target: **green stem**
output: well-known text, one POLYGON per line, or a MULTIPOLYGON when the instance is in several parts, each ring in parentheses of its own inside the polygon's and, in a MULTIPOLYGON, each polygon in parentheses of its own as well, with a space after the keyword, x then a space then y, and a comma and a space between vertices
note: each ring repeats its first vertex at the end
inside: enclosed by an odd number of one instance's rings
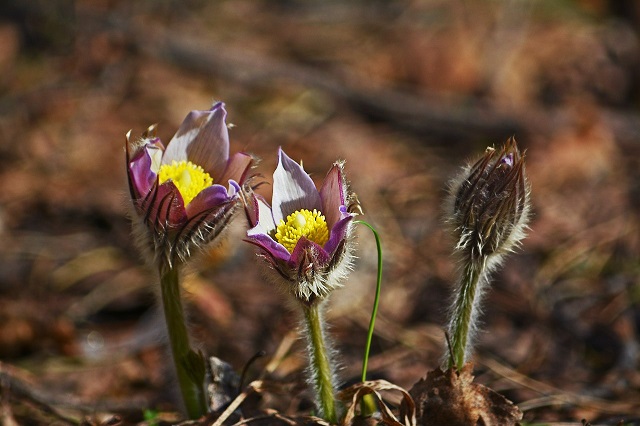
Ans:
POLYGON ((337 424, 337 416, 335 398, 335 391, 333 383, 333 372, 325 343, 325 339, 319 303, 315 303, 310 306, 303 307, 307 332, 310 362, 316 394, 320 407, 320 415, 330 423, 337 424))
POLYGON ((374 300, 368 331, 362 369, 362 382, 366 382, 366 377, 371 346, 374 330, 376 317, 378 310, 381 291, 382 273, 382 254, 381 241, 378 233, 369 223, 359 220, 353 223, 364 225, 370 229, 374 235, 378 254, 377 261, 377 275, 376 290, 374 300))
MULTIPOLYGON (((381 291, 382 275, 382 259, 383 261, 381 242, 378 232, 368 223, 361 220, 359 220, 354 222, 354 223, 363 225, 370 229, 374 235, 377 249, 377 276, 375 296, 368 329, 367 337, 363 359, 362 372, 361 377, 362 383, 366 381, 367 375, 368 363, 377 314, 378 310, 381 291)), ((367 394, 362 400, 361 409, 362 416, 368 416, 372 414, 376 411, 376 406, 372 396, 367 394)))
POLYGON ((476 306, 476 296, 477 290, 484 268, 483 262, 479 262, 469 261, 464 267, 459 290, 457 294, 452 318, 449 330, 452 347, 453 360, 449 359, 449 368, 454 366, 459 370, 463 367, 468 350, 469 340, 469 334, 472 329, 476 306))
POLYGON ((203 380, 199 380, 200 376, 200 369, 205 366, 194 365, 194 360, 197 356, 190 346, 181 297, 179 279, 179 272, 177 268, 169 268, 166 272, 161 275, 161 285, 162 301, 170 344, 179 384, 187 414, 192 419, 197 419, 207 413, 207 407, 203 380))

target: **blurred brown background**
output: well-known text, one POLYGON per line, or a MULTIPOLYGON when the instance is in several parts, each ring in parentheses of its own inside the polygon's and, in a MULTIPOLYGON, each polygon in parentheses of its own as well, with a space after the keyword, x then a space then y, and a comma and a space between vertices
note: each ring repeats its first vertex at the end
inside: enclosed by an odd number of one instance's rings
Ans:
MULTIPOLYGON (((144 410, 173 411, 167 358, 161 346, 162 325, 154 311, 154 275, 145 268, 130 237, 123 143, 129 128, 137 136, 152 123, 159 123, 159 136, 167 142, 190 109, 207 109, 215 99, 226 102, 233 151, 246 150, 263 159, 257 170, 269 182, 280 145, 320 182, 334 160, 345 159, 347 172, 369 221, 381 232, 385 253, 385 280, 369 375, 407 388, 439 363, 444 350, 442 327, 455 268, 450 257, 451 243, 442 227, 441 203, 448 179, 468 160, 514 135, 526 153, 535 209, 529 237, 496 276, 486 300, 475 360, 477 380, 506 395, 524 410, 526 422, 578 422, 584 418, 598 424, 640 424, 640 262, 639 251, 640 169, 640 6, 634 1, 443 1, 246 1, 4 0, 0 6, 0 364, 3 375, 0 411, 20 424, 51 424, 46 406, 67 407, 68 417, 87 415, 98 425, 101 413, 115 413, 135 424, 144 410), (10 389, 8 377, 17 378, 41 391, 10 389)), ((239 371, 259 349, 268 353, 249 367, 248 381, 260 375, 278 347, 295 337, 295 316, 274 289, 261 281, 251 247, 241 241, 245 228, 241 215, 223 246, 206 254, 186 281, 194 331, 207 353, 229 361, 239 371)), ((345 383, 357 381, 375 282, 375 244, 368 231, 359 232, 358 263, 345 288, 331 296, 330 319, 345 383)), ((294 340, 288 354, 269 375, 280 388, 263 403, 288 413, 309 411, 302 381, 302 343, 294 340)), ((269 197, 270 185, 259 190, 269 197)))

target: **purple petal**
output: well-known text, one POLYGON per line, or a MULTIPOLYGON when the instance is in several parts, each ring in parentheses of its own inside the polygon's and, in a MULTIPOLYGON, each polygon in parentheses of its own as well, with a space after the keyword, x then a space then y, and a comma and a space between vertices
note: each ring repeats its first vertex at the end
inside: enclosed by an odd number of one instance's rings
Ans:
POLYGON ((163 164, 169 164, 173 161, 189 161, 202 167, 217 183, 226 167, 229 156, 229 142, 228 131, 225 123, 226 113, 223 103, 219 102, 208 111, 191 111, 187 116, 174 136, 167 146, 163 160, 163 164))
POLYGON ((258 222, 259 208, 258 200, 255 194, 251 193, 245 200, 244 206, 245 212, 250 228, 255 227, 258 222))
POLYGON ((245 206, 244 206, 249 226, 249 228, 253 228, 258 224, 259 216, 259 210, 260 208, 259 201, 266 205, 270 216, 270 208, 264 199, 260 196, 252 192, 245 199, 245 206))
POLYGON ((345 205, 345 193, 344 180, 341 168, 338 164, 335 164, 328 173, 320 190, 320 196, 322 200, 322 212, 324 215, 330 230, 341 218, 340 211, 340 207, 345 205))
POLYGON ((289 262, 291 256, 285 247, 273 240, 269 235, 265 234, 255 234, 247 237, 246 241, 255 245, 262 249, 265 253, 267 255, 277 261, 285 262, 289 262))
POLYGON ((229 158, 229 160, 225 170, 220 177, 220 182, 224 182, 231 179, 241 184, 243 184, 246 179, 248 170, 250 169, 254 159, 248 154, 239 152, 229 158))
POLYGON ((188 216, 192 217, 202 212, 214 209, 222 205, 230 202, 237 198, 237 183, 236 186, 231 185, 229 191, 224 186, 217 184, 215 184, 204 189, 187 205, 186 210, 188 216))
POLYGON ((145 144, 133 157, 128 166, 128 171, 130 179, 136 198, 140 198, 146 195, 156 183, 157 176, 156 174, 157 168, 153 167, 162 156, 162 150, 153 144, 145 144))
POLYGON ((332 255, 342 240, 346 238, 349 227, 352 220, 355 215, 347 212, 346 206, 341 206, 339 210, 340 215, 340 219, 330 229, 330 233, 329 240, 325 243, 324 248, 328 253, 332 255))
POLYGON ((330 261, 330 256, 328 252, 316 243, 311 241, 305 237, 301 237, 298 241, 291 255, 289 265, 296 268, 300 268, 303 261, 312 264, 316 267, 328 265, 330 261))
POLYGON ((167 182, 158 186, 156 190, 149 193, 142 201, 141 207, 146 221, 157 230, 164 230, 167 228, 175 228, 181 225, 187 220, 187 216, 182 197, 178 189, 172 181, 167 182))
POLYGON ((235 181, 231 179, 228 180, 229 185, 228 189, 228 193, 230 197, 235 197, 236 195, 237 194, 241 192, 241 188, 239 184, 235 181))
POLYGON ((276 223, 284 219, 290 214, 301 209, 306 209, 311 210, 315 209, 320 211, 322 205, 320 196, 313 182, 309 176, 300 165, 287 156, 282 149, 279 149, 279 163, 273 175, 273 195, 272 199, 273 211, 273 217, 276 223))

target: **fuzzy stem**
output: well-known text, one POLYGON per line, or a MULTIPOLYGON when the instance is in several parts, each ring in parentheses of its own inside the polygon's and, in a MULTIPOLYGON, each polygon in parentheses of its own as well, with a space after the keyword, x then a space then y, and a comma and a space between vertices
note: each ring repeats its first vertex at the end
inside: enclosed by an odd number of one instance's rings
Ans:
POLYGON ((198 374, 194 372, 191 364, 193 352, 190 345, 180 293, 179 272, 177 268, 168 268, 161 276, 161 285, 162 301, 171 349, 178 380, 186 411, 190 419, 196 419, 206 414, 207 408, 203 382, 198 383, 196 379, 198 374))
POLYGON ((333 424, 337 424, 337 418, 335 398, 335 393, 333 381, 333 372, 325 341, 323 322, 320 310, 320 304, 315 303, 310 306, 303 306, 309 348, 310 366, 314 382, 314 388, 316 393, 316 397, 319 402, 320 414, 324 419, 333 424))
POLYGON ((485 262, 470 260, 465 264, 460 282, 460 287, 457 293, 449 329, 452 347, 453 360, 449 359, 449 368, 456 366, 459 371, 462 368, 466 360, 466 356, 470 351, 469 333, 475 328, 474 322, 477 315, 479 294, 478 287, 485 269, 485 262))

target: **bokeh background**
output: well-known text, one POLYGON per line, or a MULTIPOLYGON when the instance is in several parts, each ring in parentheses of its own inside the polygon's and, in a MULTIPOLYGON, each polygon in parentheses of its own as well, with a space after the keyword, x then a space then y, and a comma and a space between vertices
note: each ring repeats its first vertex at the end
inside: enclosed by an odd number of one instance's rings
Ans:
MULTIPOLYGON (((388 380, 407 389, 439 364, 444 352, 443 326, 455 271, 441 208, 447 182, 462 164, 514 136, 525 151, 534 204, 530 235, 496 275, 484 306, 483 323, 474 360, 477 379, 520 405, 526 424, 579 424, 582 418, 597 424, 640 424, 640 115, 640 5, 632 0, 447 1, 441 0, 340 1, 68 0, 4 0, 0 6, 0 408, 2 425, 66 423, 55 412, 96 425, 118 416, 127 424, 141 422, 145 408, 163 415, 175 411, 168 357, 162 346, 162 323, 154 307, 155 276, 146 268, 131 239, 123 147, 127 130, 137 135, 156 122, 159 136, 167 142, 190 110, 208 108, 216 99, 226 102, 233 151, 244 150, 263 159, 255 171, 270 183, 279 145, 320 183, 334 161, 344 158, 348 175, 369 222, 381 232, 384 249, 384 284, 369 376, 388 380)), ((279 294, 260 278, 252 248, 241 240, 246 227, 240 215, 224 244, 204 254, 186 280, 193 331, 205 351, 241 370, 257 351, 267 352, 247 368, 247 381, 264 376, 274 384, 261 403, 287 414, 310 412, 303 376, 302 342, 296 339, 297 316, 279 294)), ((373 236, 359 229, 358 262, 346 286, 331 297, 329 319, 345 385, 358 380, 375 282, 376 256, 373 236)), ((269 184, 259 189, 269 199, 269 184)))

